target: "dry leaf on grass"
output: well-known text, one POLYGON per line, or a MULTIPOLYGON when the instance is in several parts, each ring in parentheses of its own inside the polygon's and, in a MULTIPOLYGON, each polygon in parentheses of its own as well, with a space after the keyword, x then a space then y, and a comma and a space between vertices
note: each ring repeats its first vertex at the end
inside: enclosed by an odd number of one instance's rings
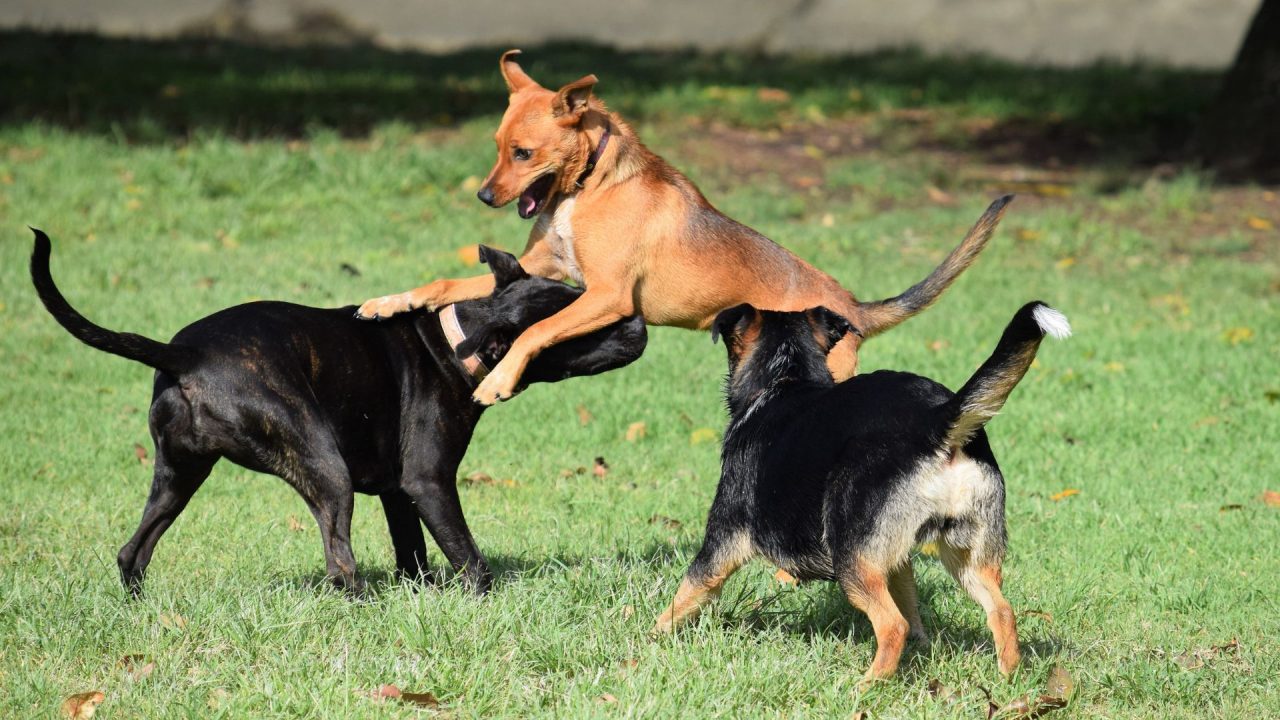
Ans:
POLYGON ((585 427, 589 425, 593 420, 594 418, 592 414, 584 404, 578 404, 576 407, 576 412, 580 426, 585 427))
POLYGON ((105 695, 100 691, 89 691, 75 694, 65 698, 61 706, 62 716, 74 720, 87 720, 93 717, 98 705, 105 701, 105 695))
POLYGON ((149 465, 148 453, 147 449, 141 444, 135 443, 133 447, 135 457, 136 457, 140 464, 145 465, 149 465))
POLYGON ((394 684, 384 684, 376 690, 370 691, 357 691, 357 694, 379 701, 394 699, 406 704, 410 704, 428 708, 435 708, 439 706, 439 699, 431 692, 421 693, 406 692, 401 690, 394 684))
POLYGON ((642 421, 630 423, 625 434, 625 439, 629 442, 636 442, 645 438, 647 434, 647 427, 646 423, 642 421))
POLYGON ((1252 340, 1255 334, 1251 328, 1242 326, 1238 327, 1233 327, 1229 328, 1223 332, 1223 340, 1230 345, 1235 346, 1252 340))
POLYGON ((499 480, 482 471, 476 471, 467 475, 460 479, 461 484, 473 485, 498 486, 511 488, 517 486, 516 480, 509 478, 499 480))
POLYGON ((1017 240, 1027 242, 1040 240, 1043 236, 1043 232, 1041 231, 1025 228, 1021 228, 1015 231, 1015 237, 1017 240))
POLYGON ((681 521, 659 514, 655 514, 648 519, 648 524, 653 525, 661 524, 664 527, 670 530, 677 530, 681 528, 683 524, 681 521))
POLYGON ((480 262, 478 245, 466 245, 457 249, 456 254, 459 261, 466 267, 476 267, 480 262))
POLYGON ((187 623, 186 619, 178 613, 171 614, 160 614, 159 621, 163 627, 171 629, 182 629, 186 627, 187 623))
POLYGON ((778 88, 762 87, 757 90, 757 99, 766 103, 784 103, 790 101, 790 94, 786 91, 778 88))
POLYGON ((927 196, 933 203, 941 205, 951 205, 955 202, 953 196, 937 187, 933 185, 927 185, 925 189, 927 196))
POLYGON ((135 682, 143 680, 150 676, 154 672, 156 665, 143 654, 130 654, 124 656, 118 661, 117 665, 126 675, 131 680, 135 682))
POLYGON ((1054 494, 1050 496, 1050 500, 1057 502, 1070 497, 1080 494, 1081 490, 1073 488, 1067 488, 1060 492, 1054 494))
POLYGON ((1197 649, 1184 652, 1174 656, 1173 661, 1180 666, 1188 670, 1198 669, 1221 654, 1237 654, 1240 647, 1238 639, 1234 638, 1229 642, 1223 645, 1197 649))
POLYGON ((690 445, 696 445, 711 442, 715 442, 718 438, 716 431, 710 428, 699 428, 692 431, 690 437, 690 445))
POLYGON ((1269 231, 1274 229, 1274 224, 1268 219, 1257 216, 1249 216, 1246 221, 1247 226, 1253 230, 1262 231, 1269 231))
POLYGON ((603 457, 599 456, 595 458, 592 472, 595 477, 600 478, 606 477, 610 469, 608 464, 603 457))
POLYGON ((618 699, 613 695, 609 693, 604 693, 597 698, 598 701, 606 704, 610 704, 617 703, 618 699))
POLYGON ((960 700, 960 695, 953 689, 946 686, 939 680, 935 678, 929 681, 927 688, 931 698, 938 701, 948 704, 952 704, 960 700))
POLYGON ((1224 512, 1242 510, 1244 505, 1240 504, 1233 503, 1231 504, 1225 504, 1219 507, 1219 512, 1224 512))
POLYGON ((1271 490, 1267 490, 1262 493, 1261 498, 1262 502, 1267 505, 1273 507, 1280 507, 1280 492, 1271 490))
POLYGON ((1053 622, 1053 615, 1048 612, 1035 609, 1031 609, 1029 610, 1024 610, 1018 613, 1019 616, 1026 617, 1035 617, 1049 622, 1053 622))
POLYGON ((290 532, 302 532, 307 528, 295 515, 289 515, 287 518, 287 527, 290 532))

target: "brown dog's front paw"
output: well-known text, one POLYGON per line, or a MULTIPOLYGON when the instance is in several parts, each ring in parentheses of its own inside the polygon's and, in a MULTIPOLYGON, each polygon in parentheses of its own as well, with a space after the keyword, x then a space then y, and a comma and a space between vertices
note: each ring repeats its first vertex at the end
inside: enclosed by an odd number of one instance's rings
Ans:
POLYGON ((363 303, 357 311, 356 316, 361 319, 368 320, 375 320, 388 318, 398 313, 404 312, 416 308, 411 293, 401 293, 372 299, 363 303))
POLYGON ((473 400, 482 405, 491 406, 500 401, 509 399, 513 396, 517 377, 506 366, 505 358, 479 385, 473 393, 473 400))

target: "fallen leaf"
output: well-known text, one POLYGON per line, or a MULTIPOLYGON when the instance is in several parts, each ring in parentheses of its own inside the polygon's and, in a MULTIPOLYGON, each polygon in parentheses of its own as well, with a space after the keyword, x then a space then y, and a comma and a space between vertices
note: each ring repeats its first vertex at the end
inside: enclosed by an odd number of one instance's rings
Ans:
POLYGON ((479 190, 482 184, 482 177, 472 175, 464 179, 460 185, 460 189, 465 192, 473 193, 479 190))
POLYGON ((183 93, 180 87, 171 83, 163 86, 160 92, 161 95, 166 98, 174 98, 178 97, 183 93))
POLYGON ((1264 398, 1273 404, 1280 401, 1280 389, 1269 389, 1264 392, 1264 398))
POLYGON ((1242 510, 1244 505, 1238 504, 1232 503, 1234 504, 1225 504, 1219 507, 1219 511, 1222 512, 1242 510))
POLYGON ((1015 231, 1015 238, 1020 241, 1026 242, 1037 241, 1043 238, 1044 233, 1041 231, 1025 228, 1020 228, 1015 231))
POLYGON ((820 219, 820 223, 822 227, 829 228, 834 227, 835 223, 835 219, 833 213, 824 213, 820 219))
POLYGON ((959 694, 955 690, 944 685, 938 679, 934 678, 929 681, 927 688, 931 698, 935 700, 949 704, 957 702, 960 698, 959 694))
POLYGON ((937 339, 930 342, 927 347, 931 351, 936 353, 946 349, 950 346, 949 340, 941 339, 937 339))
POLYGON ((629 442, 636 442, 645 438, 647 434, 647 427, 646 423, 642 421, 630 423, 625 434, 625 439, 629 442))
POLYGON ((867 716, 865 711, 856 711, 850 716, 849 720, 866 720, 867 716))
POLYGON ((926 185, 925 190, 929 199, 936 204, 943 205, 951 205, 955 202, 953 196, 937 187, 933 185, 926 185))
POLYGON ((214 710, 220 709, 225 702, 230 698, 230 693, 223 688, 214 688, 209 694, 206 704, 209 709, 214 710))
POLYGON ((186 619, 178 613, 172 614, 161 614, 158 619, 162 626, 171 629, 182 629, 186 627, 187 623, 186 619))
POLYGON ((997 709, 993 712, 989 711, 988 718, 1007 718, 1011 720, 1029 720, 1040 717, 1051 711, 1065 707, 1069 703, 1065 699, 1048 695, 1041 695, 1033 701, 1027 696, 1020 697, 997 709))
POLYGON ((1105 371, 1115 373, 1120 373, 1125 371, 1125 366, 1123 363, 1116 361, 1106 362, 1104 366, 1105 371))
POLYGON ((559 472, 559 477, 566 479, 571 478, 576 474, 573 469, 565 468, 559 472))
POLYGON ((145 447, 141 444, 135 443, 133 447, 135 456, 141 465, 145 465, 149 464, 148 457, 148 453, 145 447))
POLYGON ((621 613, 624 620, 629 619, 634 615, 635 611, 634 606, 628 604, 623 606, 621 610, 621 613))
POLYGON ((589 425, 593 421, 594 417, 584 404, 577 404, 576 409, 577 415, 580 426, 585 427, 589 425))
POLYGON ((768 103, 784 103, 790 101, 790 94, 786 91, 778 88, 762 87, 757 90, 756 96, 760 101, 768 103))
POLYGON ((1064 499, 1070 497, 1080 494, 1081 490, 1073 488, 1067 488, 1060 492, 1051 495, 1049 499, 1056 502, 1064 499))
POLYGON ((305 531, 306 527, 303 523, 301 523, 297 517, 293 515, 289 515, 287 518, 287 529, 293 532, 301 532, 305 531))
POLYGON ((595 457, 593 468, 593 473, 595 477, 600 478, 606 477, 609 471, 609 466, 603 457, 595 457))
POLYGON ((681 528, 683 524, 681 521, 659 514, 655 514, 649 518, 648 523, 651 525, 660 524, 664 527, 671 530, 676 530, 681 528))
POLYGON ((1188 670, 1198 669, 1221 654, 1228 653, 1233 654, 1238 652, 1240 646, 1237 638, 1233 638, 1230 642, 1223 645, 1187 651, 1174 656, 1173 661, 1180 666, 1188 670))
POLYGON ((1233 346, 1253 340, 1254 332, 1250 327, 1232 327, 1224 331, 1223 336, 1224 341, 1233 346))
POLYGON ((1205 416, 1193 423, 1193 427, 1197 428, 1202 427, 1214 426, 1220 423, 1221 419, 1217 416, 1205 416))
POLYGON ((1076 258, 1069 256, 1060 259, 1055 263, 1055 267, 1059 269, 1066 269, 1072 267, 1076 262, 1076 258))
POLYGON ((1246 221, 1249 228, 1259 231, 1269 231, 1274 229, 1274 225, 1270 220, 1257 216, 1249 216, 1246 221))
POLYGON ((774 575, 775 580, 783 585, 796 586, 798 583, 797 579, 784 569, 779 568, 774 575))
POLYGON ((1059 665, 1055 665, 1051 670, 1046 685, 1046 695, 1066 700, 1070 698, 1074 691, 1075 685, 1074 679, 1066 669, 1059 665))
POLYGON ((1270 490, 1266 490, 1262 493, 1261 498, 1262 502, 1267 505, 1273 507, 1280 507, 1280 492, 1270 490))
POLYGON ((401 691, 398 698, 402 703, 415 705, 428 708, 435 708, 439 706, 439 700, 433 693, 427 692, 423 693, 405 692, 401 691))
POLYGON ((456 254, 460 262, 466 267, 474 267, 480 264, 479 245, 466 245, 457 249, 456 254))
POLYGON ((606 704, 610 704, 617 703, 618 699, 613 695, 609 693, 604 693, 597 698, 598 701, 606 704))
POLYGON ((351 277, 360 277, 361 273, 355 266, 346 262, 340 263, 340 271, 351 277))
POLYGON ((124 656, 118 661, 117 666, 122 669, 129 678, 135 682, 145 679, 150 676, 155 669, 155 663, 142 654, 130 654, 124 656))
POLYGON ((490 475, 482 471, 475 471, 465 476, 462 480, 465 484, 472 485, 492 485, 496 484, 495 479, 490 475))
POLYGON ((64 717, 74 720, 87 720, 92 717, 96 711, 97 706, 105 700, 105 695, 100 691, 91 691, 74 694, 65 698, 61 706, 61 710, 64 717))
POLYGON ((692 431, 690 435, 690 445, 696 445, 711 442, 715 442, 718 438, 716 431, 710 428, 699 428, 692 431))
POLYGON ((212 289, 216 283, 216 278, 206 276, 198 279, 195 283, 196 287, 203 289, 212 289))

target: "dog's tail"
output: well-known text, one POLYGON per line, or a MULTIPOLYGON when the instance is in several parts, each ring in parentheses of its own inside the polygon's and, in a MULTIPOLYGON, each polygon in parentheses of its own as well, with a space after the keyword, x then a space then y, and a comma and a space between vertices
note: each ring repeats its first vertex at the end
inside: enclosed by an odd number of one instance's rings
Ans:
POLYGON ((870 337, 891 328, 926 309, 935 301, 964 270, 968 268, 984 248, 1002 217, 1013 195, 1005 195, 992 203, 960 243, 928 277, 894 298, 858 304, 858 325, 864 337, 870 337))
POLYGON ((32 228, 35 240, 30 266, 31 276, 38 294, 45 307, 60 325, 80 341, 97 349, 139 362, 177 377, 194 366, 199 360, 198 350, 190 347, 162 343, 139 335, 112 331, 96 325, 72 308, 55 284, 50 271, 51 244, 47 235, 40 230, 32 228))
POLYGON ((1002 407, 1033 361, 1043 338, 1047 334, 1057 339, 1064 339, 1071 334, 1070 324, 1063 314, 1042 302, 1036 301, 1024 306, 1016 313, 1004 332, 994 352, 946 405, 951 420, 946 435, 946 448, 962 448, 1002 407))

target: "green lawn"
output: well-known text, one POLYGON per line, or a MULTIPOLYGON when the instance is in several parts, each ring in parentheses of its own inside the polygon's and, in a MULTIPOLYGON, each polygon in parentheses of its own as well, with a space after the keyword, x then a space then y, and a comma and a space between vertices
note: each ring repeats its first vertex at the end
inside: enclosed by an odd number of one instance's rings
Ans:
POLYGON ((696 550, 718 475, 717 443, 697 440, 722 429, 723 349, 696 332, 655 328, 643 359, 615 374, 536 387, 485 416, 462 468, 506 481, 462 488, 469 523, 499 578, 482 601, 451 584, 418 592, 391 582, 392 553, 378 502, 360 497, 352 531, 361 573, 376 586, 371 599, 354 603, 325 587, 319 537, 302 502, 283 482, 222 463, 157 549, 142 600, 129 601, 118 582, 114 555, 136 527, 150 482, 134 443, 152 451, 145 422, 152 372, 76 343, 40 308, 25 272, 32 224, 54 238, 53 274, 74 304, 103 325, 165 339, 192 319, 256 297, 334 306, 468 272, 457 250, 481 242, 518 251, 529 225, 474 201, 474 182, 488 171, 501 96, 492 52, 438 58, 377 52, 252 51, 2 35, 0 95, 19 99, 0 112, 0 565, 0 717, 51 717, 69 694, 101 689, 100 718, 410 717, 431 712, 364 696, 385 683, 439 697, 439 712, 458 717, 845 717, 864 709, 873 718, 985 717, 986 689, 998 705, 1041 689, 1056 664, 1077 682, 1073 704, 1054 717, 1259 718, 1279 713, 1280 511, 1260 498, 1280 486, 1280 204, 1272 187, 1217 188, 1195 174, 1142 164, 1141 154, 1170 142, 1152 127, 1184 129, 1209 88, 1203 75, 1147 68, 1023 69, 983 60, 939 61, 904 53, 827 62, 682 55, 624 55, 578 46, 530 53, 532 69, 552 83, 596 71, 604 99, 631 114, 646 141, 701 184, 715 204, 833 274, 865 299, 890 296, 924 276, 998 192, 1023 190, 985 254, 932 310, 865 346, 862 367, 910 369, 958 386, 985 356, 1022 302, 1042 298, 1070 316, 1076 336, 1043 346, 1039 360, 989 431, 1009 483, 1006 594, 1018 612, 1025 663, 1011 682, 1000 679, 982 614, 928 556, 916 559, 931 647, 914 649, 896 680, 859 692, 874 647, 869 624, 829 585, 780 586, 761 562, 735 576, 715 610, 674 639, 650 642, 645 635, 696 550), (574 472, 599 455, 613 468, 605 479, 574 472), (933 678, 960 693, 954 704, 930 697, 933 678), (642 440, 624 438, 634 422, 646 423, 642 440))

